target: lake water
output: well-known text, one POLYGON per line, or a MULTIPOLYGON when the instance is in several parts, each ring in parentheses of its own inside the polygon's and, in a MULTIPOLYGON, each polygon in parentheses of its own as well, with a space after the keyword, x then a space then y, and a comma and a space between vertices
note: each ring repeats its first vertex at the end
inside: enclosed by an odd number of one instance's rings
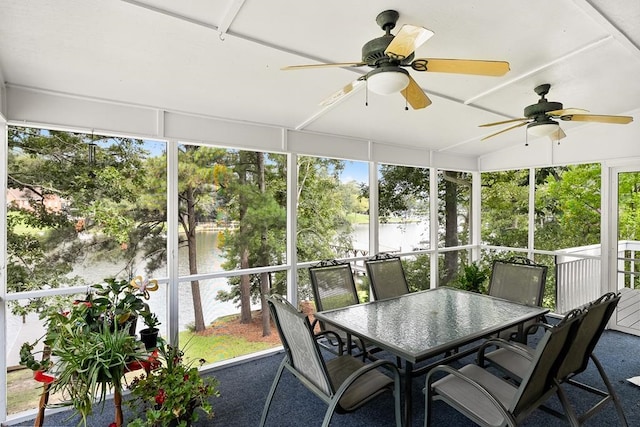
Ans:
MULTIPOLYGON (((417 247, 424 247, 428 236, 428 229, 425 222, 414 222, 403 224, 380 224, 380 251, 409 251, 417 247)), ((200 288, 205 324, 209 324, 219 317, 239 313, 239 308, 232 302, 223 302, 216 299, 218 291, 231 289, 226 279, 212 279, 200 282, 200 288)), ((202 232, 197 234, 198 262, 198 273, 221 271, 223 259, 217 247, 218 241, 218 232, 202 232)), ((43 332, 37 316, 29 316, 26 324, 22 323, 22 318, 9 316, 7 329, 10 359, 15 359, 16 352, 14 350, 27 340, 38 338, 43 332)), ((103 278, 113 276, 120 273, 120 269, 107 261, 76 266, 74 273, 83 277, 90 283, 101 282, 103 278)), ((180 311, 179 324, 181 331, 194 321, 194 314, 190 282, 181 282, 179 289, 180 311)), ((151 293, 149 303, 151 310, 157 314, 164 328, 167 324, 166 317, 167 285, 160 285, 159 290, 151 293)), ((355 249, 368 249, 368 224, 359 224, 354 227, 353 239, 355 249)), ((179 275, 188 275, 187 248, 180 248, 179 253, 179 275)), ((150 274, 150 277, 166 277, 166 267, 150 274)), ((137 268, 136 274, 144 275, 144 265, 142 262, 137 268)), ((252 308, 260 308, 258 304, 252 308)), ((16 361, 10 360, 11 364, 16 361)))

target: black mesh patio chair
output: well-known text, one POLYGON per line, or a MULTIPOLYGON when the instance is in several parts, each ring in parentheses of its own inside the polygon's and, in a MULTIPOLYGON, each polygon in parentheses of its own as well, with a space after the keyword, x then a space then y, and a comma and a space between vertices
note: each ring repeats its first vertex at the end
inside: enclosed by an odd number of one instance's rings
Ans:
MULTIPOLYGON (((488 294, 492 296, 523 304, 541 307, 543 298, 547 272, 547 266, 536 264, 525 258, 513 258, 509 260, 497 260, 493 262, 491 277, 488 290, 488 294)), ((507 339, 512 338, 526 343, 526 335, 520 336, 517 331, 521 330, 517 326, 498 333, 498 337, 507 339)), ((536 328, 529 328, 533 324, 544 321, 544 317, 526 322, 521 328, 532 334, 536 332, 536 328)))
MULTIPOLYGON (((352 270, 349 263, 332 260, 325 260, 309 268, 309 273, 317 311, 322 311, 341 308, 359 303, 357 292, 352 270)), ((363 356, 366 355, 365 343, 358 339, 354 339, 344 331, 335 328, 319 321, 321 331, 334 331, 342 340, 339 342, 329 335, 321 342, 324 347, 335 353, 357 348, 362 352, 363 356), (340 343, 344 344, 346 348, 337 348, 340 343)))
POLYGON ((270 407, 278 384, 285 368, 290 372, 307 388, 323 400, 328 406, 322 423, 323 427, 329 426, 334 413, 346 413, 356 410, 380 394, 390 391, 394 396, 395 420, 396 426, 401 427, 400 375, 392 362, 381 360, 371 363, 366 363, 350 355, 341 355, 327 360, 323 358, 308 318, 280 296, 275 295, 266 298, 286 353, 279 367, 265 403, 260 423, 261 427, 265 425, 270 407), (385 367, 392 377, 388 376, 378 368, 385 367))
MULTIPOLYGON (((446 403, 476 423, 482 426, 517 426, 532 412, 549 399, 557 390, 557 385, 551 380, 556 374, 558 363, 564 356, 567 339, 574 331, 575 324, 579 321, 577 317, 566 322, 563 327, 546 330, 537 347, 521 382, 517 385, 491 372, 478 364, 468 364, 459 369, 444 365, 438 366, 427 373, 425 392, 425 426, 429 426, 433 402, 439 400, 446 403), (447 374, 443 378, 437 379, 442 373, 447 374)), ((496 339, 496 344, 504 348, 512 348, 514 352, 520 351, 516 344, 502 339, 496 339)))
POLYGON ((400 257, 384 254, 378 254, 374 257, 365 260, 365 266, 375 301, 376 300, 391 298, 409 293, 409 289, 400 257))
MULTIPOLYGON (((566 356, 558 370, 555 380, 558 384, 558 394, 565 410, 569 412, 574 411, 561 385, 571 385, 603 398, 581 415, 574 415, 580 425, 602 409, 605 404, 610 401, 614 404, 622 426, 628 426, 627 421, 619 399, 601 364, 593 351, 603 332, 620 299, 620 294, 607 293, 586 306, 583 318, 578 326, 566 356), (591 359, 605 385, 607 392, 575 380, 575 377, 586 370, 591 359)), ((536 351, 530 347, 520 346, 525 352, 513 352, 500 349, 485 354, 484 358, 489 362, 503 369, 514 378, 522 378, 530 363, 530 356, 536 351)), ((559 415, 552 410, 547 408, 548 412, 559 415)))

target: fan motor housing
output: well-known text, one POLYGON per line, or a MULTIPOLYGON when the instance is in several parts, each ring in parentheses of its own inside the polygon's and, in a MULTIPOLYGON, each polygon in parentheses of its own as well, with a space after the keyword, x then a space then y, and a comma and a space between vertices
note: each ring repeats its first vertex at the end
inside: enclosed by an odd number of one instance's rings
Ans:
POLYGON ((387 48, 395 36, 391 34, 387 34, 371 40, 363 45, 362 50, 362 61, 373 67, 382 63, 387 62, 393 64, 408 64, 414 59, 414 53, 405 58, 401 61, 399 61, 392 59, 384 53, 387 48))
POLYGON ((548 112, 553 111, 560 110, 563 108, 563 104, 558 102, 554 102, 544 101, 525 107, 524 112, 524 116, 528 118, 533 118, 540 115, 544 115, 548 112))

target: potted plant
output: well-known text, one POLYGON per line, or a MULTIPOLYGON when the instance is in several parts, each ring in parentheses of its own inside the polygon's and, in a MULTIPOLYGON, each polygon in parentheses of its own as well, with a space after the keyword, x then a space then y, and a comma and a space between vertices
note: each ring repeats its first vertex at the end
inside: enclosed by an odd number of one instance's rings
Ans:
POLYGON ((148 311, 148 307, 144 300, 148 294, 133 285, 134 281, 122 280, 117 280, 113 278, 106 278, 103 284, 96 284, 92 286, 92 295, 90 295, 94 314, 96 316, 102 316, 102 320, 110 325, 112 329, 128 327, 131 335, 135 335, 136 325, 138 317, 143 311, 148 311))
POLYGON ((147 310, 141 312, 146 328, 140 330, 140 339, 144 344, 146 349, 149 350, 157 347, 157 345, 159 330, 157 327, 160 323, 158 319, 156 314, 149 311, 147 306, 147 310))
MULTIPOLYGON (((128 427, 159 427, 169 426, 186 427, 198 419, 200 410, 210 417, 214 416, 209 398, 218 396, 218 381, 213 377, 209 376, 205 377, 201 376, 197 366, 184 359, 184 352, 177 347, 164 343, 157 347, 158 355, 157 362, 148 374, 134 378, 129 387, 131 391, 132 398, 127 403, 132 407, 144 414, 130 422, 128 427)), ((205 362, 201 359, 200 364, 205 362)))
MULTIPOLYGON (((27 342, 22 345, 20 355, 22 364, 34 370, 34 376, 41 377, 43 373, 48 374, 48 392, 61 392, 65 399, 59 406, 72 406, 81 417, 86 426, 86 417, 92 413, 93 404, 103 402, 109 390, 114 393, 114 400, 119 400, 122 393, 122 378, 127 369, 128 364, 145 360, 148 356, 147 352, 140 349, 140 345, 135 336, 135 320, 144 308, 143 294, 130 285, 128 281, 109 278, 102 284, 93 285, 85 300, 76 300, 68 310, 61 310, 57 307, 50 307, 40 317, 45 319, 46 334, 34 343, 27 342), (40 362, 36 360, 36 343, 43 341, 45 347, 40 362)), ((121 413, 116 412, 116 422, 121 418, 121 413)))

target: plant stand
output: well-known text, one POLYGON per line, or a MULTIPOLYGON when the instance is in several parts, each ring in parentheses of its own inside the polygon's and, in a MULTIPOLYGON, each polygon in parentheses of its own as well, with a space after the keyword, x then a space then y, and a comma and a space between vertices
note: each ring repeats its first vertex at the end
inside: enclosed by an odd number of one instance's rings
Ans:
MULTIPOLYGON (((38 413, 34 422, 34 427, 43 427, 46 407, 48 403, 50 390, 51 386, 56 378, 41 371, 34 371, 34 380, 43 383, 43 390, 39 400, 38 413)), ((127 364, 127 372, 131 372, 137 370, 144 369, 147 375, 150 373, 152 364, 157 360, 158 355, 158 351, 154 350, 145 361, 135 361, 127 364)), ((117 427, 123 426, 122 403, 122 395, 120 390, 114 390, 115 423, 117 427)))

